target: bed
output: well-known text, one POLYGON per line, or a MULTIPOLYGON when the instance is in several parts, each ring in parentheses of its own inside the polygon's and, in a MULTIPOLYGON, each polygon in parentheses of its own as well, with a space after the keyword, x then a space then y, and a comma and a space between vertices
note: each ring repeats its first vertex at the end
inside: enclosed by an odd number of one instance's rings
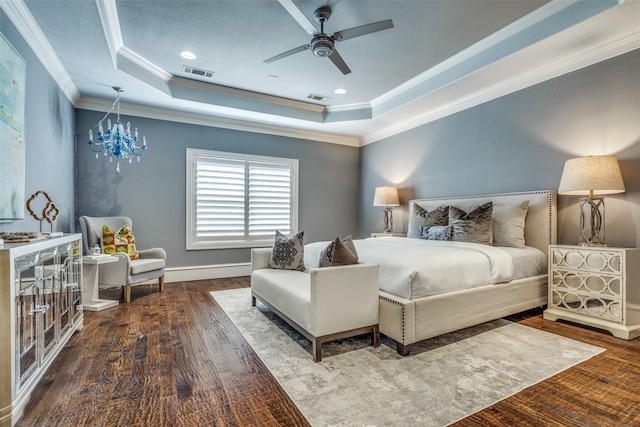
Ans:
MULTIPOLYGON (((380 264, 380 332, 394 340, 399 354, 408 355, 412 343, 544 305, 547 301, 547 271, 548 245, 556 243, 556 191, 539 191, 431 199, 416 199, 409 202, 409 238, 395 237, 376 237, 354 241, 360 260, 380 264), (466 219, 490 205, 488 214, 493 227, 489 232, 491 245, 466 241, 464 221, 455 221, 454 233, 461 233, 452 241, 432 240, 431 231, 441 232, 452 226, 418 227, 421 221, 445 207, 460 212, 456 218, 466 219), (522 221, 513 228, 518 219, 513 214, 516 206, 522 221)), ((305 263, 311 265, 327 242, 318 242, 305 245, 305 263)), ((482 238, 487 237, 487 230, 481 230, 482 238)))

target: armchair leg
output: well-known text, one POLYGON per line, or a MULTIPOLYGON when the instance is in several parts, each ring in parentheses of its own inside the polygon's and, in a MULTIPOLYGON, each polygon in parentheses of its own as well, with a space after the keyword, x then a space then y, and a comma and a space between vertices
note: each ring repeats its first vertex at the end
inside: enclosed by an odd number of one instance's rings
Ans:
POLYGON ((159 279, 159 290, 160 292, 164 291, 164 276, 161 276, 159 279))
POLYGON ((131 287, 130 285, 126 285, 122 287, 123 291, 123 299, 125 303, 129 303, 130 302, 131 292, 131 287))

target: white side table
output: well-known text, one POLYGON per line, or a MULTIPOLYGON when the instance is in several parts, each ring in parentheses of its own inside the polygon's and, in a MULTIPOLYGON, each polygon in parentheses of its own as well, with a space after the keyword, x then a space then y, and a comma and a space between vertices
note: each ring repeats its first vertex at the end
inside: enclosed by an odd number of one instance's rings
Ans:
POLYGON ((99 286, 98 279, 99 265, 118 261, 118 257, 107 255, 105 256, 86 256, 82 258, 83 266, 83 309, 89 311, 99 311, 119 305, 119 301, 113 300, 99 299, 99 286))

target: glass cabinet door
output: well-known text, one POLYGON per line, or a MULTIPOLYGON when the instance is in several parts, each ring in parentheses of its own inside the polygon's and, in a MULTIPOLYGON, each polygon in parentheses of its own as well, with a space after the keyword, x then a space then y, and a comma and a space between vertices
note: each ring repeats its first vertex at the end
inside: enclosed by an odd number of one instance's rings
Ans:
POLYGON ((59 254, 56 246, 40 252, 39 262, 36 265, 36 273, 35 277, 36 287, 36 291, 39 292, 38 304, 36 318, 40 320, 42 337, 42 347, 41 358, 46 358, 54 348, 57 342, 58 337, 56 328, 57 322, 57 316, 56 303, 58 299, 57 294, 59 294, 59 284, 56 277, 59 267, 59 254))
POLYGON ((59 267, 56 276, 56 280, 57 284, 55 290, 57 314, 59 322, 59 332, 61 337, 65 335, 72 329, 71 327, 77 319, 81 313, 81 294, 79 276, 80 278, 81 258, 75 252, 75 242, 58 246, 58 251, 60 258, 59 267))
POLYGON ((71 291, 69 287, 69 265, 73 262, 73 258, 69 256, 71 244, 57 246, 61 261, 56 276, 55 294, 56 298, 56 308, 58 312, 60 335, 63 336, 71 329, 73 314, 71 295, 71 291))
POLYGON ((38 342, 37 323, 35 315, 39 305, 39 291, 34 280, 36 267, 39 260, 39 253, 34 253, 15 259, 15 277, 16 295, 15 299, 16 309, 15 329, 16 349, 15 355, 16 361, 16 370, 15 374, 16 388, 20 387, 38 367, 39 356, 37 346, 38 342))

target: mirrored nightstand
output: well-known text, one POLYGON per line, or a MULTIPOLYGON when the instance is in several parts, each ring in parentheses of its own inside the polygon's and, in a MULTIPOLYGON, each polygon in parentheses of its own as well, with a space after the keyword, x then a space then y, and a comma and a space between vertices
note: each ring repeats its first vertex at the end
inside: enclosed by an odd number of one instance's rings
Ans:
POLYGON ((551 245, 549 250, 548 295, 548 307, 544 312, 544 318, 553 321, 562 319, 610 331, 616 338, 631 339, 640 336, 640 250, 635 248, 589 247, 562 245, 551 245))

